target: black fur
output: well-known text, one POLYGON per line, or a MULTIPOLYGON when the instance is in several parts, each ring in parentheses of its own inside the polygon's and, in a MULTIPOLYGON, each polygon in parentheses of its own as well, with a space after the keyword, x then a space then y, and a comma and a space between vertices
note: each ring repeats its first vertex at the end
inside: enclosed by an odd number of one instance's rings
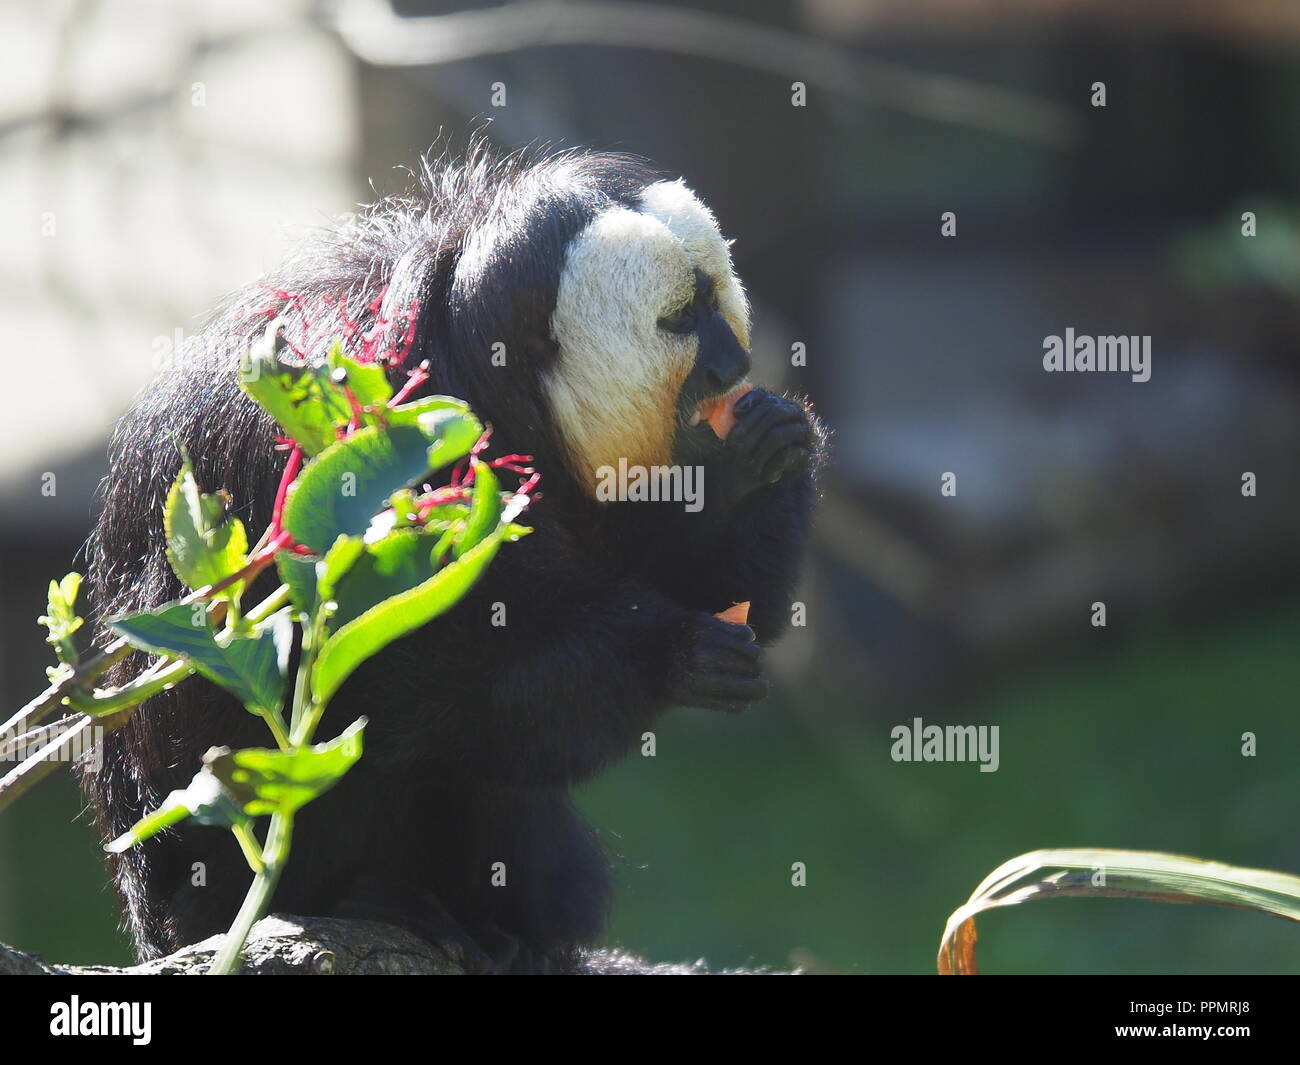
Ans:
MULTIPOLYGON (((531 453, 543 475, 543 498, 527 515, 536 533, 502 549, 482 581, 453 612, 397 644, 356 674, 335 699, 318 734, 329 739, 362 713, 370 716, 365 756, 338 787, 298 815, 291 859, 272 906, 282 912, 379 918, 463 949, 472 968, 559 969, 602 934, 609 902, 608 864, 597 839, 571 808, 568 789, 632 750, 674 701, 739 710, 766 691, 751 631, 717 621, 711 614, 747 598, 759 644, 770 643, 784 627, 811 512, 823 433, 805 406, 760 392, 726 448, 703 427, 679 431, 679 451, 706 462, 706 484, 733 488, 728 504, 685 515, 679 505, 595 504, 568 473, 540 379, 557 354, 549 326, 567 242, 610 204, 631 204, 657 173, 629 157, 580 152, 500 160, 478 147, 463 164, 427 165, 419 195, 382 201, 352 224, 309 240, 279 274, 235 297, 123 420, 114 436, 102 514, 91 542, 91 575, 101 619, 174 599, 182 592, 164 558, 160 508, 186 445, 205 491, 227 488, 254 536, 267 525, 284 455, 274 450, 274 428, 236 386, 237 360, 288 292, 299 296, 303 319, 291 318, 289 339, 303 349, 357 321, 351 341, 420 300, 411 366, 428 359, 433 378, 421 391, 463 396, 494 429, 493 453, 531 453), (505 341, 512 369, 491 366, 490 347, 505 341), (494 862, 506 863, 507 887, 489 885, 494 862), (507 626, 489 624, 494 602, 507 604, 507 626)), ((266 745, 265 726, 207 683, 193 680, 140 706, 130 723, 106 738, 103 769, 82 775, 106 836, 115 836, 192 776, 210 745, 266 745)), ((112 860, 139 954, 159 955, 227 928, 251 877, 228 832, 187 823, 112 860)), ((139 655, 115 674, 119 682, 141 667, 139 655)))

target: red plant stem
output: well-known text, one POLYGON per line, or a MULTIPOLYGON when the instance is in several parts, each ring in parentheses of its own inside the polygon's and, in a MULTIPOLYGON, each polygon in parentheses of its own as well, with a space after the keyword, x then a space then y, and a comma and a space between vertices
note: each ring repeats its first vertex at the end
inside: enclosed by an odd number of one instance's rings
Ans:
POLYGON ((449 486, 433 492, 429 496, 418 501, 417 517, 420 521, 424 521, 435 506, 451 502, 464 502, 470 500, 470 493, 464 489, 449 486))
POLYGON ((209 598, 242 580, 252 580, 273 561, 278 551, 289 546, 293 543, 291 536, 286 530, 272 537, 263 549, 252 558, 239 570, 229 575, 208 589, 204 598, 209 598))
POLYGON ((450 480, 452 486, 470 487, 474 482, 474 472, 473 461, 484 450, 488 447, 493 428, 489 424, 484 430, 466 457, 458 462, 454 468, 450 480))
POLYGON ((297 477, 303 463, 303 453, 300 445, 294 442, 279 485, 273 509, 271 528, 272 541, 281 533, 283 511, 289 487, 297 477))
POLYGON ((425 362, 410 372, 407 380, 401 388, 388 402, 387 407, 392 408, 398 406, 406 400, 413 391, 429 379, 428 364, 425 362))
POLYGON ((352 409, 352 417, 347 427, 347 434, 349 435, 354 432, 360 427, 363 417, 363 410, 354 392, 345 384, 343 390, 348 401, 352 409))
POLYGON ((393 365, 404 365, 409 356, 415 340, 417 319, 420 305, 420 301, 417 299, 412 301, 411 307, 407 313, 407 327, 403 335, 400 347, 391 360, 393 365))

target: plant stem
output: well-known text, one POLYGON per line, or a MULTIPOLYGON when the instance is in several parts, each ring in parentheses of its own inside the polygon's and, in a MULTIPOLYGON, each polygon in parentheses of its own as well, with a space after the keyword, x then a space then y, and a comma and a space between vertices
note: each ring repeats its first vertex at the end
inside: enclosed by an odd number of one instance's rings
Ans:
POLYGON ((280 585, 275 591, 259 604, 245 614, 245 620, 253 624, 258 623, 265 620, 282 607, 290 603, 290 590, 287 585, 280 585))
POLYGON ((292 814, 279 812, 271 816, 266 844, 262 851, 266 861, 261 870, 257 872, 237 915, 219 950, 209 971, 209 975, 229 975, 237 970, 247 937, 253 926, 264 914, 269 904, 287 859, 293 824, 292 814))
POLYGON ((48 744, 42 747, 11 770, 0 781, 0 811, 5 808, 63 764, 62 752, 93 726, 101 727, 107 732, 121 724, 126 719, 113 717, 100 721, 87 715, 79 715, 77 720, 48 744))
POLYGON ((261 847, 248 824, 240 823, 233 826, 231 830, 239 844, 248 864, 255 874, 260 873, 265 867, 265 862, 261 847))
POLYGON ((280 750, 288 750, 291 746, 281 714, 277 712, 271 711, 259 714, 267 724, 280 750))
POLYGON ((308 624, 304 628, 291 722, 290 743, 296 747, 309 744, 325 707, 317 705, 311 689, 311 675, 324 635, 325 627, 330 613, 327 604, 320 604, 308 624))
POLYGON ((94 679, 133 652, 126 640, 119 638, 85 660, 73 671, 64 676, 0 725, 0 733, 10 733, 21 727, 24 731, 37 725, 53 710, 61 706, 66 694, 94 679))
MULTIPOLYGON (((109 731, 125 723, 131 715, 124 712, 158 691, 185 678, 192 671, 180 660, 159 659, 143 674, 114 693, 93 701, 95 716, 88 714, 0 778, 0 811, 59 766, 64 752, 93 723, 109 731), (133 686, 147 677, 148 681, 139 687, 133 686), (108 714, 115 707, 121 716, 108 714)), ((39 725, 54 709, 66 704, 82 711, 93 704, 75 693, 83 687, 132 653, 133 649, 125 639, 118 638, 79 664, 76 670, 62 678, 0 725, 0 735, 15 734, 20 727, 25 733, 39 725)), ((264 620, 291 601, 288 586, 282 585, 244 617, 253 624, 264 620)))
MULTIPOLYGON (((265 913, 289 855, 293 823, 293 810, 281 810, 271 814, 266 843, 261 852, 264 863, 260 869, 249 859, 255 874, 253 882, 210 970, 209 975, 229 975, 237 970, 241 954, 251 928, 265 913)), ((290 736, 284 748, 291 750, 310 743, 323 708, 317 706, 312 692, 311 675, 329 614, 323 603, 304 627, 290 723, 290 736)))
POLYGON ((84 697, 75 693, 66 697, 64 701, 72 709, 98 717, 137 705, 152 696, 173 686, 194 672, 193 668, 183 659, 164 659, 159 660, 148 670, 132 681, 115 690, 112 694, 96 697, 84 697))

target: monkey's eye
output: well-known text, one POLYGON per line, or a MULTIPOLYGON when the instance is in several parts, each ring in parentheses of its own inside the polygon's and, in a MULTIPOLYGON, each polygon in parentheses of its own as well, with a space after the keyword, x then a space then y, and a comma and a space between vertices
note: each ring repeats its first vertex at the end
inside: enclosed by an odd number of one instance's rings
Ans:
POLYGON ((684 334, 693 331, 696 325, 696 315, 695 300, 693 299, 672 313, 660 318, 657 323, 660 328, 671 333, 684 334))

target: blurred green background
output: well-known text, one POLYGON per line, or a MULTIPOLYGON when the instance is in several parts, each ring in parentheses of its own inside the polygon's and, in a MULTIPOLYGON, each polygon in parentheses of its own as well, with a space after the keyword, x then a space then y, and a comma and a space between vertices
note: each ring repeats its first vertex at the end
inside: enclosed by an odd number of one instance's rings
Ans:
MULTIPOLYGON (((1300 611, 1226 620, 1192 636, 1153 630, 1119 650, 1044 665, 1006 683, 953 717, 1002 725, 1001 768, 986 775, 973 766, 892 763, 885 726, 861 721, 860 707, 845 704, 800 720, 764 707, 738 723, 678 715, 661 733, 658 758, 637 760, 586 791, 586 804, 625 857, 615 938, 660 958, 706 957, 711 964, 789 966, 864 973, 931 973, 943 922, 989 872, 1009 857, 1045 846, 1098 846, 1161 850, 1297 871, 1297 841, 1293 820, 1300 788, 1300 742, 1295 727, 1300 611), (1259 737, 1259 756, 1243 760, 1240 738, 1224 709, 1250 705, 1249 726, 1259 737), (790 887, 790 863, 807 863, 808 887, 790 887)), ((1053 900, 981 917, 981 966, 991 972, 1299 972, 1300 935, 1280 921, 1215 909, 1105 900, 1053 900)))
MULTIPOLYGON (((719 216, 754 304, 756 380, 811 395, 836 435, 803 596, 809 620, 768 657, 776 694, 740 721, 680 710, 662 721, 655 758, 634 757, 579 795, 618 858, 620 889, 611 940, 656 960, 853 972, 930 973, 945 919, 998 864, 1026 850, 1074 845, 1157 849, 1300 873, 1300 359, 1300 9, 1293 5, 935 0, 770 0, 591 5, 420 1, 254 4, 26 0, 0 11, 0 296, 5 368, 14 396, 0 422, 0 699, 11 709, 36 693, 48 655, 36 625, 48 579, 80 564, 113 421, 219 296, 276 263, 297 231, 405 184, 421 150, 479 127, 501 149, 542 142, 638 152, 687 178, 719 216), (1042 373, 1042 338, 1065 331, 1152 337, 1153 379, 1042 373), (914 719, 1001 727, 1001 768, 891 762, 890 729, 914 719), (1107 603, 1107 627, 1088 624, 1094 601, 1107 603), (937 491, 946 471, 959 475, 955 499, 937 491), (807 887, 790 886, 794 861, 807 863, 807 887), (947 211, 957 214, 957 238, 939 236, 947 211), (1241 495, 1244 471, 1257 475, 1258 495, 1241 495), (807 107, 790 106, 795 81, 806 86, 807 107), (1244 732, 1258 736, 1257 755, 1241 756, 1244 732)), ((1037 904, 981 918, 981 966, 992 972, 1300 972, 1300 931, 1266 918, 1190 906, 1071 900, 1037 904)), ((0 941, 70 963, 127 959, 93 834, 69 778, 57 777, 0 817, 0 941)))

